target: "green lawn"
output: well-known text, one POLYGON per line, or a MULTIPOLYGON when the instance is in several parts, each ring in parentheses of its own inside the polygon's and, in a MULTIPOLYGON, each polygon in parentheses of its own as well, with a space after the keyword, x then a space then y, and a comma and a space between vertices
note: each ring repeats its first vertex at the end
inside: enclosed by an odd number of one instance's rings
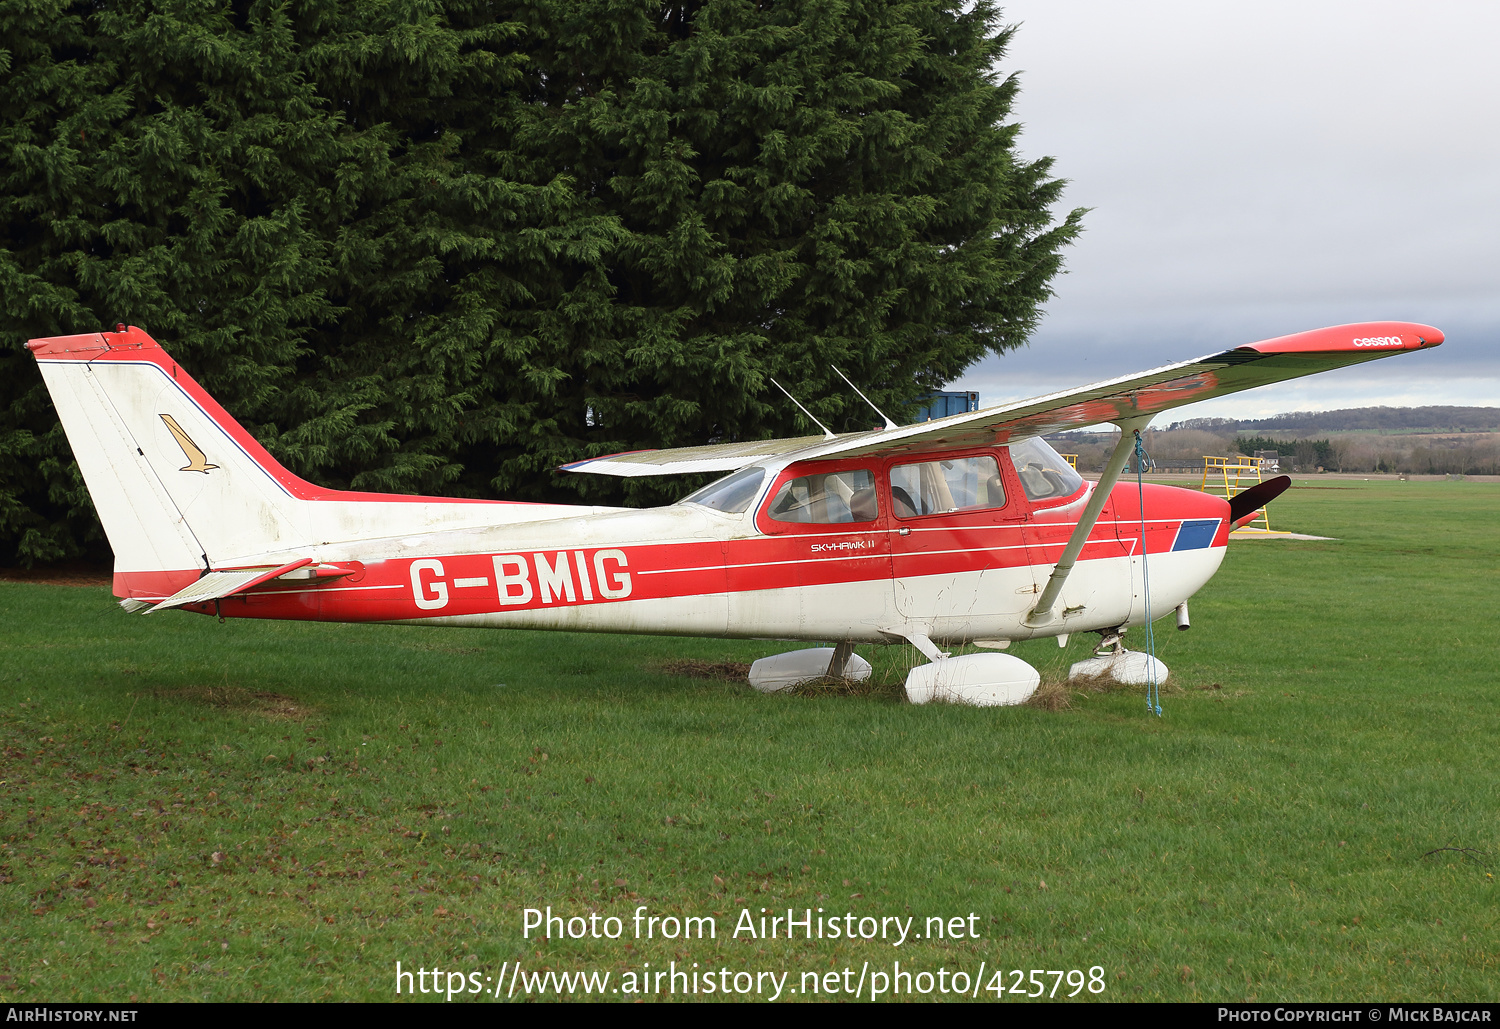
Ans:
MULTIPOLYGON (((178 613, 130 617, 101 589, 0 583, 0 840, 0 1000, 392 999, 396 964, 497 977, 503 965, 622 973, 669 967, 783 973, 854 970, 977 971, 1103 969, 1104 999, 1496 999, 1500 959, 1500 776, 1496 772, 1500 485, 1307 479, 1275 504, 1274 527, 1339 538, 1337 542, 1236 542, 1216 579, 1193 602, 1193 632, 1159 622, 1159 653, 1173 670, 1162 719, 1148 717, 1140 692, 1079 698, 1068 711, 909 706, 887 695, 821 699, 758 696, 746 686, 667 674, 673 660, 745 661, 789 647, 776 644, 413 628, 226 622, 178 613), (977 916, 978 940, 839 941, 730 938, 741 908, 879 917, 977 916), (621 940, 522 939, 522 909, 549 905, 558 913, 621 917, 621 940), (719 915, 715 940, 632 940, 631 916, 641 904, 651 916, 719 915)), ((1019 644, 1011 650, 1054 675, 1087 653, 1093 637, 1019 644)), ((887 680, 905 674, 910 648, 864 649, 887 680)))

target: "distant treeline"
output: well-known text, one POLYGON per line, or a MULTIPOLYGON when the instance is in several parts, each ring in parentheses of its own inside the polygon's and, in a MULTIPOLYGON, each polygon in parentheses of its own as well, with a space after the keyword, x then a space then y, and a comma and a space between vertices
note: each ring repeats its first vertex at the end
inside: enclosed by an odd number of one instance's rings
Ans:
POLYGON ((1234 441, 1241 454, 1252 456, 1259 451, 1275 451, 1283 457, 1294 459, 1299 470, 1312 470, 1319 467, 1332 468, 1337 464, 1335 450, 1329 439, 1314 440, 1304 439, 1285 441, 1258 436, 1240 436, 1234 441))
POLYGON ((1379 406, 1319 412, 1291 412, 1260 419, 1197 418, 1174 423, 1168 429, 1196 429, 1223 434, 1246 431, 1285 433, 1304 435, 1332 432, 1485 432, 1500 431, 1500 407, 1428 406, 1404 408, 1379 406))

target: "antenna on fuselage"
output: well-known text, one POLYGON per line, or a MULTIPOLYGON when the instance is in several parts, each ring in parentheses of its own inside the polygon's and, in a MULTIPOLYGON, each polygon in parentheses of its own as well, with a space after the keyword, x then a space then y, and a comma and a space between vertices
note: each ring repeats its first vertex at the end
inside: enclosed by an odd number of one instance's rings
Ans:
POLYGON ((794 403, 804 415, 822 430, 826 439, 832 440, 836 438, 835 434, 819 421, 788 391, 773 378, 769 380, 794 403))
POLYGON ((833 370, 858 394, 860 398, 880 416, 884 423, 883 429, 895 429, 899 427, 875 405, 843 372, 833 365, 833 370))

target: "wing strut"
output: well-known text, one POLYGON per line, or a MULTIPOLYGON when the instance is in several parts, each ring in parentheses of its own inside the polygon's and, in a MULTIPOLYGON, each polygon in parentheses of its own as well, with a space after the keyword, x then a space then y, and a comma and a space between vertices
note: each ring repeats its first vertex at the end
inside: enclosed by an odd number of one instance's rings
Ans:
POLYGON ((1136 432, 1144 430, 1151 420, 1151 415, 1116 420, 1122 435, 1113 451, 1095 488, 1037 603, 1025 620, 1027 626, 1038 627, 1044 626, 1055 620, 1054 610, 1063 587, 1122 471, 1125 463, 1134 446, 1136 432))

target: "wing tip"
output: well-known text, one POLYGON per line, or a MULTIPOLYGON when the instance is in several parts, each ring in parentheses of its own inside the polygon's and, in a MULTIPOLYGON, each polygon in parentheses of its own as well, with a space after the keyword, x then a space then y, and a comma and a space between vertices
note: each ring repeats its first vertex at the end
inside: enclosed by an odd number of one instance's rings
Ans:
POLYGON ((1391 353, 1424 349, 1442 345, 1446 335, 1437 327, 1420 323, 1393 321, 1377 321, 1331 326, 1246 344, 1226 353, 1248 352, 1262 356, 1301 353, 1350 354, 1373 357, 1391 353))

